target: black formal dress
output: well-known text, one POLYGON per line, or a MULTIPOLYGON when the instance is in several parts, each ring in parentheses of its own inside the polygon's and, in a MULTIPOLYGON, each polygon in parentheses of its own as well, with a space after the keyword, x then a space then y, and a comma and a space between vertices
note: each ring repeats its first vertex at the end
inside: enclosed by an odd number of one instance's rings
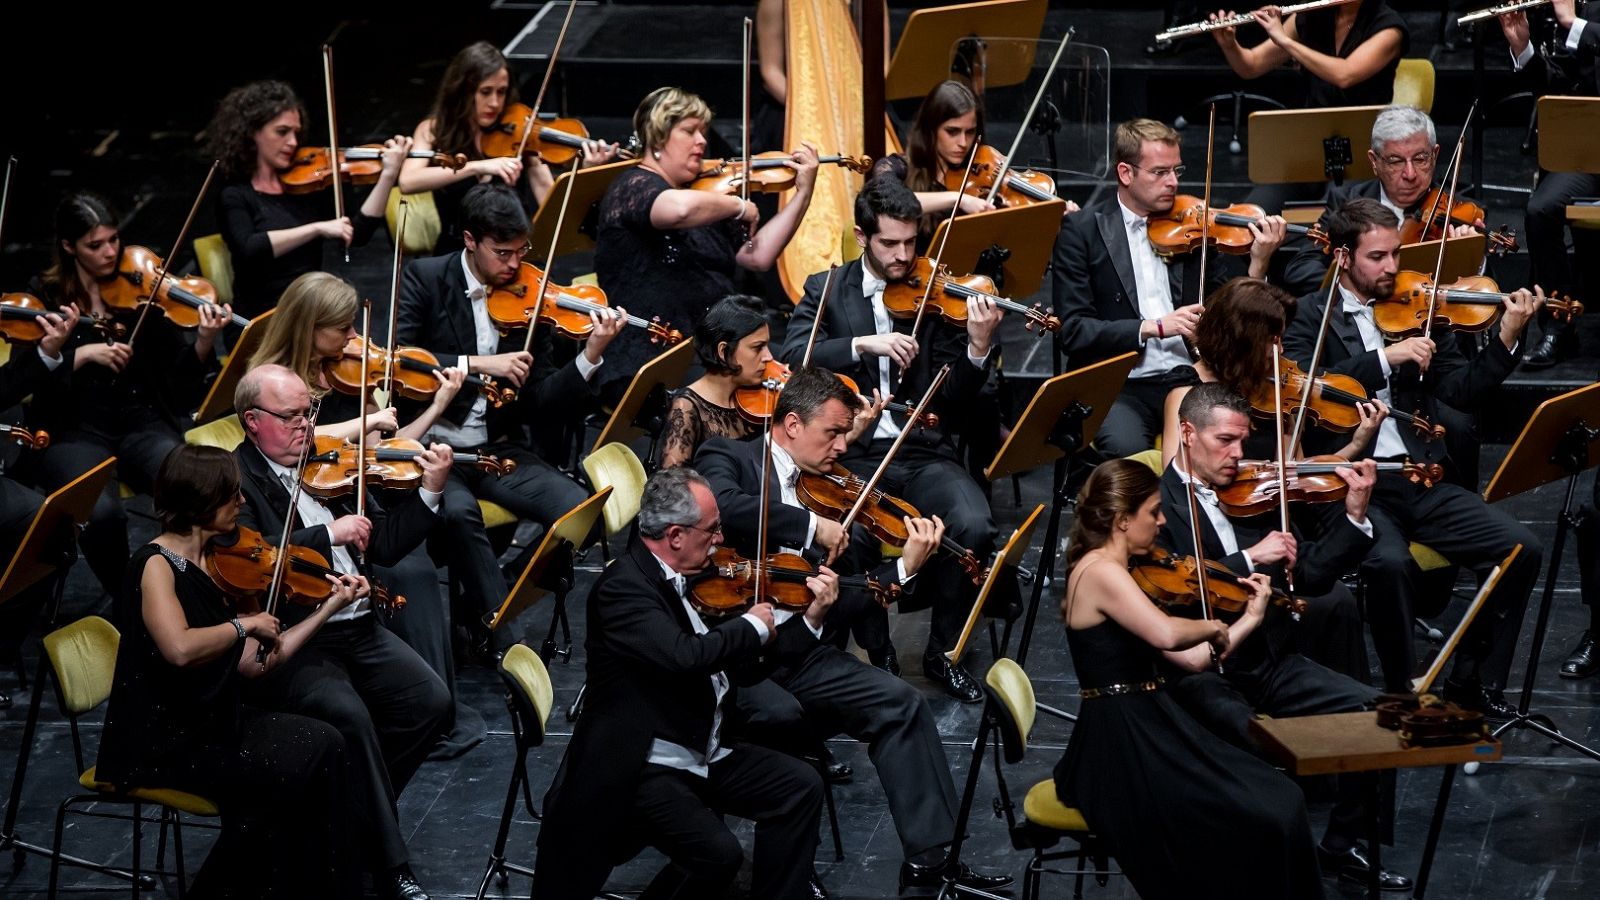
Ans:
POLYGON ((779 658, 806 652, 816 639, 797 617, 783 624, 766 645, 748 618, 697 624, 675 584, 638 535, 600 577, 588 599, 587 684, 584 708, 549 792, 538 842, 534 895, 542 900, 591 900, 614 867, 632 858, 643 845, 657 846, 671 860, 651 888, 684 897, 718 897, 737 874, 744 856, 719 813, 756 821, 752 896, 785 900, 809 897, 808 881, 816 845, 823 786, 814 769, 799 760, 754 745, 728 745, 722 734, 723 712, 730 704, 716 678, 744 686, 769 675, 779 658), (691 753, 704 768, 698 773, 650 761, 662 741, 691 753), (706 759, 714 740, 730 753, 706 759))
POLYGON ((1382 0, 1362 0, 1355 20, 1343 43, 1336 46, 1335 26, 1340 9, 1334 8, 1310 11, 1296 15, 1296 28, 1300 43, 1319 53, 1345 59, 1364 43, 1381 32, 1392 29, 1399 32, 1401 43, 1399 53, 1374 75, 1359 83, 1343 89, 1303 70, 1304 109, 1389 104, 1393 98, 1395 74, 1409 47, 1409 31, 1404 19, 1382 0))
MULTIPOLYGON (((1298 787, 1265 762, 1219 738, 1195 721, 1164 688, 1084 699, 1067 748, 1053 773, 1060 801, 1080 810, 1092 830, 1101 837, 1140 897, 1146 900, 1278 900, 1324 896, 1303 795, 1298 787)), ((1067 629, 1067 639, 1076 672, 1083 689, 1105 689, 1113 685, 1143 685, 1156 678, 1156 651, 1110 619, 1084 630, 1067 629)))
POLYGON ((240 640, 214 660, 181 668, 166 661, 145 624, 140 584, 148 561, 160 557, 172 570, 176 595, 189 628, 200 628, 225 623, 238 614, 234 604, 198 565, 153 543, 140 548, 129 561, 127 589, 116 600, 115 616, 121 639, 96 769, 97 780, 123 786, 177 789, 205 796, 219 804, 222 832, 188 891, 195 898, 346 898, 360 893, 349 847, 348 762, 343 739, 329 724, 300 715, 264 712, 242 705, 239 663, 244 641, 240 640), (262 867, 257 860, 268 847, 274 863, 262 867))
MULTIPOLYGON (((269 309, 275 308, 284 289, 302 273, 325 270, 325 254, 335 249, 342 255, 342 245, 322 239, 313 239, 281 255, 274 255, 268 232, 293 228, 334 218, 333 199, 329 191, 301 194, 262 194, 247 181, 227 184, 218 192, 215 211, 220 230, 231 256, 234 273, 234 298, 231 305, 235 313, 252 319, 269 309)), ((383 216, 368 216, 360 211, 368 191, 347 192, 346 212, 354 229, 352 247, 362 247, 385 222, 383 216)))

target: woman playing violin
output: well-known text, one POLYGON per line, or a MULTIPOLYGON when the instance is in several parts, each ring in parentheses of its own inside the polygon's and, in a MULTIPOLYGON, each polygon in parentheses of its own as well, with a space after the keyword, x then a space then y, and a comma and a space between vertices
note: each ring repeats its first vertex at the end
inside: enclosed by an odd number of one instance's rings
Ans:
MULTIPOLYGON (((412 149, 465 154, 469 160, 464 167, 452 170, 419 158, 406 160, 400 171, 399 186, 408 195, 432 190, 441 223, 441 233, 433 251, 438 254, 461 251, 463 245, 458 208, 467 188, 481 181, 497 179, 515 188, 529 215, 544 203, 555 181, 551 169, 537 153, 529 151, 521 156, 486 157, 483 148, 483 135, 500 125, 506 108, 517 101, 507 62, 500 50, 483 40, 461 49, 446 67, 430 114, 416 125, 412 138, 412 149)), ((581 152, 582 165, 597 165, 614 159, 617 153, 617 145, 584 139, 581 152)))
POLYGON ((367 579, 350 575, 328 576, 335 589, 310 617, 286 630, 273 615, 247 608, 223 591, 207 572, 213 540, 234 531, 243 501, 238 471, 230 454, 217 448, 181 445, 165 458, 155 479, 154 496, 162 532, 135 553, 126 573, 126 589, 115 592, 115 620, 121 637, 96 773, 100 780, 121 785, 185 790, 216 800, 221 810, 222 832, 188 890, 196 897, 345 897, 359 895, 345 811, 350 808, 345 743, 333 726, 304 716, 264 712, 241 702, 241 683, 270 673, 295 654, 332 614, 368 592, 367 579), (274 864, 258 864, 263 844, 273 847, 274 864))
POLYGON ((1165 690, 1155 667, 1160 655, 1197 669, 1208 666, 1213 648, 1225 661, 1230 646, 1246 637, 1264 615, 1271 584, 1264 574, 1246 580, 1253 593, 1245 614, 1233 624, 1163 615, 1128 574, 1130 560, 1153 549, 1162 522, 1158 477, 1141 462, 1116 458, 1096 468, 1081 491, 1069 545, 1067 592, 1061 606, 1069 645, 1084 699, 1066 751, 1053 773, 1060 802, 1081 810, 1141 897, 1320 898, 1323 892, 1304 799, 1299 789, 1271 766, 1212 734, 1188 715, 1165 690), (1249 847, 1250 865, 1218 866, 1215 861, 1239 847, 1249 847))
POLYGON ((710 437, 725 437, 736 440, 747 438, 759 429, 739 412, 735 399, 736 389, 760 385, 766 364, 773 359, 769 348, 770 332, 761 300, 747 295, 731 295, 718 301, 698 324, 694 337, 697 359, 706 372, 699 379, 674 393, 662 436, 659 463, 662 469, 689 464, 701 442, 710 437))
POLYGON ((210 151, 219 162, 226 183, 217 196, 217 218, 235 268, 235 303, 241 313, 252 318, 271 307, 294 277, 322 268, 323 241, 336 241, 345 246, 362 246, 383 223, 385 205, 412 139, 397 135, 384 143, 381 173, 353 217, 327 218, 333 201, 324 193, 287 193, 279 175, 291 168, 300 145, 305 109, 289 85, 279 81, 257 81, 232 90, 224 97, 207 129, 210 151))

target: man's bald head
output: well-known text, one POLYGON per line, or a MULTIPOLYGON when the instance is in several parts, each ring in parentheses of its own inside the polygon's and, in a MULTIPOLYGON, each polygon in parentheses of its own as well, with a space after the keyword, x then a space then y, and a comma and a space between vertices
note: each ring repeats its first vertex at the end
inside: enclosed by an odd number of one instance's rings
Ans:
POLYGON ((297 463, 310 427, 304 420, 310 410, 310 396, 308 388, 300 376, 287 367, 273 364, 254 367, 245 373, 235 391, 234 404, 248 437, 267 458, 287 467, 297 463))

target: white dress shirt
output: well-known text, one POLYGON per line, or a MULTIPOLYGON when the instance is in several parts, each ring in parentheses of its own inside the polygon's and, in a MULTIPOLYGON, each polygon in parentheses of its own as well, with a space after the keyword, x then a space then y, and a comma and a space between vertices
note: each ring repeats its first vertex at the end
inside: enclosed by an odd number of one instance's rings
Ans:
MULTIPOLYGON (((1148 237, 1147 220, 1128 209, 1118 198, 1118 204, 1126 231, 1134 273, 1137 304, 1141 320, 1159 319, 1173 312, 1174 308, 1167 266, 1156 253, 1148 237)), ((1164 375, 1177 366, 1193 365, 1182 336, 1173 335, 1166 338, 1152 337, 1146 340, 1138 363, 1127 377, 1142 378, 1164 375)))
POLYGON ((59 367, 64 360, 64 356, 59 353, 53 357, 46 355, 41 346, 36 352, 48 371, 53 373, 59 367))
MULTIPOLYGON (((1342 310, 1354 320, 1365 350, 1376 351, 1382 373, 1386 384, 1376 392, 1375 397, 1392 406, 1392 392, 1389 385, 1392 369, 1384 351, 1385 346, 1382 334, 1376 325, 1371 305, 1364 302, 1341 284, 1342 310)), ((1372 453, 1375 458, 1405 457, 1408 452, 1395 420, 1390 417, 1385 419, 1381 425, 1372 453)))
MULTIPOLYGON (((1174 462, 1174 469, 1185 484, 1193 482, 1197 507, 1204 512, 1218 536, 1227 556, 1241 551, 1230 519, 1221 508, 1219 500, 1214 490, 1195 479, 1174 462)), ((1248 552, 1242 552, 1247 571, 1254 572, 1255 568, 1248 552)))

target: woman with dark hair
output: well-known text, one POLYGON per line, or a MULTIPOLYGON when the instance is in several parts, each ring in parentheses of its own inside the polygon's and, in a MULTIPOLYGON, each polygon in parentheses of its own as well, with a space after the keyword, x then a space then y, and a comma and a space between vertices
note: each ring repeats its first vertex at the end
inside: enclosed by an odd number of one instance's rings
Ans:
MULTIPOLYGON (((505 109, 517 100, 504 54, 490 43, 481 40, 462 49, 449 63, 441 80, 431 111, 413 130, 413 149, 467 155, 469 162, 457 170, 433 165, 428 159, 407 159, 401 169, 398 185, 404 193, 433 192, 442 230, 433 251, 437 255, 463 250, 458 208, 462 197, 473 184, 497 178, 516 189, 528 215, 545 202, 554 182, 553 173, 537 153, 530 151, 522 157, 485 157, 482 148, 483 135, 496 128, 505 109)), ((597 165, 616 157, 617 145, 585 140, 581 155, 581 165, 597 165)))
POLYGON ((291 87, 280 81, 257 81, 232 90, 222 99, 207 129, 210 153, 219 160, 225 184, 217 198, 217 220, 233 260, 235 303, 241 314, 253 318, 271 307, 293 279, 302 273, 322 269, 323 240, 337 240, 345 246, 363 246, 382 223, 386 203, 412 140, 399 134, 384 142, 380 177, 360 202, 354 217, 332 218, 332 195, 322 191, 306 194, 287 193, 278 176, 291 167, 300 143, 306 111, 291 87))
MULTIPOLYGON (((39 384, 29 408, 29 420, 53 436, 49 448, 22 461, 22 474, 48 494, 115 455, 118 479, 141 491, 149 491, 163 457, 182 440, 189 413, 203 399, 204 379, 217 365, 215 341, 227 321, 228 307, 202 308, 198 327, 187 333, 153 310, 133 338, 137 314, 116 313, 126 332, 119 341, 104 340, 88 329, 74 329, 64 350, 68 375, 39 384)), ((110 317, 113 313, 101 296, 101 285, 115 278, 123 248, 118 217, 104 198, 82 190, 65 197, 56 209, 53 263, 29 288, 47 305, 110 317)), ((79 541, 86 559, 109 594, 119 592, 128 552, 127 518, 114 480, 104 490, 79 541)))
POLYGON ((1243 900, 1323 897, 1322 885, 1303 794, 1290 780, 1261 760, 1213 735, 1188 715, 1166 692, 1156 666, 1161 658, 1190 669, 1203 669, 1248 635, 1263 617, 1271 585, 1263 573, 1242 580, 1253 593, 1247 609, 1235 623, 1167 616, 1139 589, 1129 572, 1130 560, 1153 549, 1162 522, 1158 477, 1142 462, 1116 458, 1097 467, 1081 490, 1069 545, 1067 590, 1062 605, 1068 643, 1083 700, 1068 746, 1053 775, 1059 801, 1080 811, 1094 833, 1100 836, 1139 896, 1149 900, 1228 897, 1243 900), (1215 864, 1231 849, 1248 848, 1248 861, 1234 867, 1215 864))
POLYGON ((235 531, 243 498, 233 455, 218 448, 181 445, 164 459, 153 490, 162 532, 134 555, 114 608, 121 639, 95 774, 99 781, 123 786, 182 790, 214 799, 221 810, 222 831, 188 892, 194 898, 350 897, 359 894, 347 840, 357 823, 346 822, 345 747, 338 731, 323 722, 297 715, 265 713, 241 704, 241 679, 267 675, 293 655, 332 614, 369 590, 365 578, 329 574, 334 593, 307 619, 286 630, 270 613, 245 611, 209 575, 215 539, 235 531), (274 864, 260 866, 259 854, 270 846, 274 864))
POLYGON ((761 300, 747 295, 730 295, 717 302, 699 323, 694 336, 696 355, 706 373, 689 385, 674 392, 660 447, 659 468, 669 468, 689 464, 701 442, 713 436, 741 440, 755 433, 757 427, 741 415, 734 400, 737 388, 759 386, 766 364, 773 359, 769 346, 770 332, 761 300))

